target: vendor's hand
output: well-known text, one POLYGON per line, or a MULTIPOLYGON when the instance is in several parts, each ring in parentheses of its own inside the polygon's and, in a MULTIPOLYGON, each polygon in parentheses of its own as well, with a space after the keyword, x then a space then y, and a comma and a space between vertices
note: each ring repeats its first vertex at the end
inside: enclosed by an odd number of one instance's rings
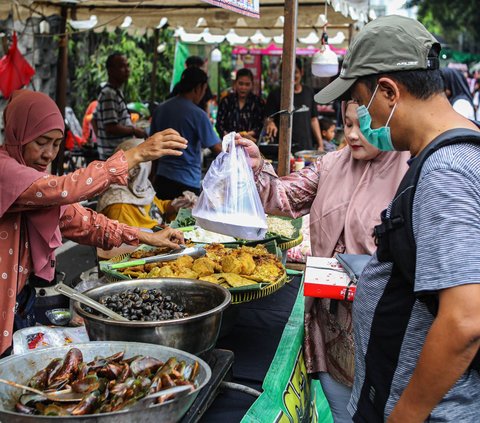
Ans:
POLYGON ((168 227, 164 229, 155 233, 151 233, 140 231, 139 236, 139 241, 145 244, 160 247, 166 246, 172 249, 177 249, 179 244, 184 244, 184 239, 183 234, 181 231, 168 227))
POLYGON ((144 129, 140 128, 134 128, 134 136, 137 138, 141 138, 145 139, 149 136, 148 135, 144 129))
POLYGON ((171 205, 175 211, 176 212, 177 212, 182 208, 193 208, 198 198, 193 192, 188 191, 184 191, 182 196, 176 198, 171 201, 171 205))
POLYGON ((166 130, 156 133, 147 139, 147 140, 136 147, 125 152, 129 169, 130 169, 143 162, 155 160, 166 155, 179 156, 183 154, 183 150, 187 148, 188 141, 184 138, 176 131, 172 129, 166 129, 166 130))
POLYGON ((278 132, 278 129, 273 120, 269 120, 266 126, 266 133, 268 137, 276 137, 278 132))
POLYGON ((253 131, 243 131, 239 133, 242 138, 245 138, 254 142, 256 142, 255 136, 255 132, 253 131))
POLYGON ((250 158, 250 164, 254 173, 263 165, 263 160, 258 147, 253 141, 243 138, 237 133, 235 140, 236 145, 242 146, 245 150, 250 158))

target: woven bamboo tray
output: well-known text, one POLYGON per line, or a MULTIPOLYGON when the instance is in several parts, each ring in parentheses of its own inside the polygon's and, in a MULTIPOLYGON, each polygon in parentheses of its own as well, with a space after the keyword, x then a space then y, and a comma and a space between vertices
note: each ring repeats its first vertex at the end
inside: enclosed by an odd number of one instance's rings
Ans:
MULTIPOLYGON (((232 304, 236 304, 253 301, 267 296, 272 294, 285 285, 289 280, 286 271, 281 275, 276 282, 270 283, 260 283, 234 288, 228 288, 232 296, 232 304)), ((130 258, 130 253, 126 253, 114 257, 107 261, 102 261, 99 263, 100 269, 104 275, 105 279, 109 282, 114 282, 124 280, 131 280, 131 277, 115 270, 109 269, 107 265, 129 260, 130 258)), ((270 252, 275 251, 277 255, 281 257, 280 250, 275 241, 272 241, 265 245, 270 252)))
POLYGON ((278 246, 282 251, 285 251, 299 245, 303 240, 303 236, 301 233, 296 239, 283 243, 279 243, 278 246))

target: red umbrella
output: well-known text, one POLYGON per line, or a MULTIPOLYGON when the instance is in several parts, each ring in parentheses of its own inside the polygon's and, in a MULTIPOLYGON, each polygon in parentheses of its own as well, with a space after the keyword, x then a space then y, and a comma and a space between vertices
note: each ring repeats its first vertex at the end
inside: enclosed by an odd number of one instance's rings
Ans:
POLYGON ((13 34, 12 43, 6 55, 0 59, 0 90, 5 98, 9 98, 13 91, 21 88, 26 85, 28 85, 32 77, 35 73, 35 71, 25 59, 18 49, 17 42, 17 36, 15 32, 13 34))

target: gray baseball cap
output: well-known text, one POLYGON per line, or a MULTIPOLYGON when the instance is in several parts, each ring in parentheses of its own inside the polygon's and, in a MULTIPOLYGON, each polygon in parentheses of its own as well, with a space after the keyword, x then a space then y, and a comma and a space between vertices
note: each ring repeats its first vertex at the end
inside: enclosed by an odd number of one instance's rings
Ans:
POLYGON ((328 103, 344 95, 353 85, 359 77, 371 75, 401 71, 424 69, 439 69, 439 63, 438 55, 440 48, 440 44, 426 29, 421 23, 413 19, 396 15, 390 15, 377 18, 366 25, 356 36, 349 47, 342 66, 340 76, 315 95, 315 100, 322 104, 328 103), (437 54, 429 57, 429 52, 433 49, 437 54))

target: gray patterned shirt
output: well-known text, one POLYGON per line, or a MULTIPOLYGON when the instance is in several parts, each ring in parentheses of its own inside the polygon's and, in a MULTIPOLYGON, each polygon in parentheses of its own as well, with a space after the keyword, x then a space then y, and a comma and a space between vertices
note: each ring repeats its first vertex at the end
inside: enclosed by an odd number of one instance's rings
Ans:
MULTIPOLYGON (((480 283, 480 180, 480 145, 457 144, 441 148, 432 154, 424 163, 414 198, 412 219, 417 251, 417 259, 415 281, 415 292, 438 290, 467 284, 480 283)), ((374 312, 392 271, 392 263, 378 261, 375 255, 365 270, 359 282, 354 303, 355 378, 352 395, 348 409, 353 417, 357 409, 357 404, 365 378, 365 360, 374 312)), ((417 300, 412 310, 385 410, 385 419, 389 415, 409 382, 428 333, 434 319, 424 304, 417 300)), ((470 370, 463 375, 433 410, 427 422, 447 422, 476 423, 480 421, 480 376, 478 371, 470 370)))
POLYGON ((107 134, 105 130, 105 126, 110 123, 116 123, 125 126, 133 126, 122 91, 107 84, 102 89, 98 98, 98 104, 94 113, 95 118, 98 126, 98 135, 97 140, 100 159, 104 160, 110 157, 118 145, 124 141, 133 138, 133 135, 123 136, 116 136, 107 134))

